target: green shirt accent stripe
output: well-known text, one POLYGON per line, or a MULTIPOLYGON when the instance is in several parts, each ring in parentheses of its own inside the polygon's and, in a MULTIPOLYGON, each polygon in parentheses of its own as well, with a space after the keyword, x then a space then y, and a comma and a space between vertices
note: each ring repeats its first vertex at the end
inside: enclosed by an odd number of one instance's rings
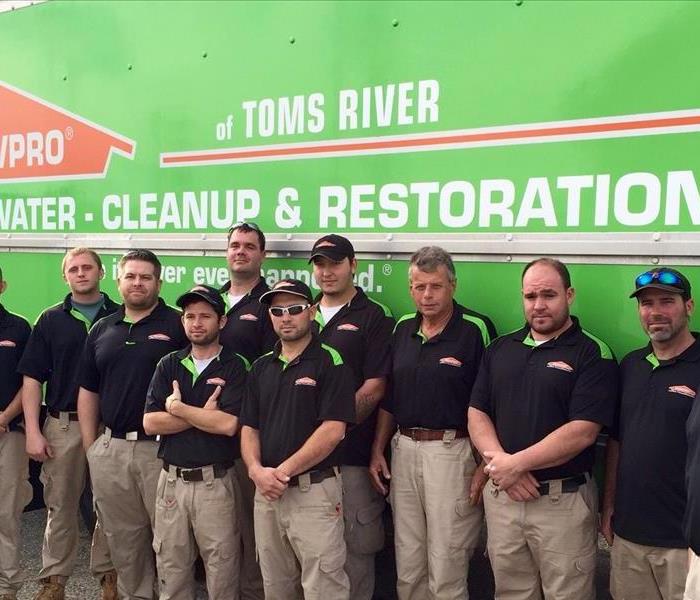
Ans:
POLYGON ((652 366, 653 370, 659 367, 660 363, 658 359, 653 352, 650 352, 645 358, 652 366))
POLYGON ((397 320, 395 327, 393 331, 395 332, 397 327, 402 322, 412 318, 415 316, 415 313, 410 313, 404 315, 397 320))
POLYGON ((462 314, 462 318, 467 321, 474 323, 479 329, 481 333, 484 346, 486 347, 490 344, 491 340, 487 327, 484 321, 481 319, 472 315, 462 314))
POLYGON ((251 370, 251 364, 249 360, 244 356, 238 353, 236 353, 236 357, 237 356, 243 361, 245 368, 247 372, 251 370))
POLYGON ((591 339, 596 342, 599 347, 600 352, 602 359, 613 359, 613 354, 611 350, 606 343, 589 332, 582 329, 582 332, 591 339))
POLYGON ((385 305, 380 302, 369 296, 367 296, 368 299, 375 304, 379 306, 383 310, 386 317, 393 317, 393 315, 390 309, 385 305))
POLYGON ((343 360, 339 352, 330 346, 322 343, 321 345, 323 349, 327 351, 331 355, 333 362, 334 366, 338 366, 343 364, 343 360))
POLYGON ((199 374, 196 369, 194 362, 190 354, 180 361, 183 366, 184 366, 186 370, 190 372, 192 376, 192 380, 193 386, 196 381, 199 374))

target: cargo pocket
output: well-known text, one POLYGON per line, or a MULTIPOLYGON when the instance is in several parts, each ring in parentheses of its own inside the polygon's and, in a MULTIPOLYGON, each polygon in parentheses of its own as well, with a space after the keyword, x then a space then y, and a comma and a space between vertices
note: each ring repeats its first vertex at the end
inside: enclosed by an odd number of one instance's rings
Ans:
POLYGON ((471 506, 468 500, 464 499, 460 499, 455 502, 455 515, 451 530, 450 547, 456 550, 470 550, 477 544, 483 520, 483 513, 479 506, 471 506))
POLYGON ((329 552, 322 553, 319 559, 318 587, 319 595, 314 597, 326 599, 336 598, 346 594, 349 586, 348 578, 344 570, 346 555, 342 542, 329 552))
POLYGON ((385 508, 385 502, 383 498, 357 510, 353 524, 351 523, 345 537, 348 548, 353 554, 374 554, 380 551, 384 545, 384 527, 382 518, 385 508))
POLYGON ((574 562, 574 566, 577 572, 585 575, 589 575, 595 570, 597 557, 595 552, 585 556, 577 558, 574 562))

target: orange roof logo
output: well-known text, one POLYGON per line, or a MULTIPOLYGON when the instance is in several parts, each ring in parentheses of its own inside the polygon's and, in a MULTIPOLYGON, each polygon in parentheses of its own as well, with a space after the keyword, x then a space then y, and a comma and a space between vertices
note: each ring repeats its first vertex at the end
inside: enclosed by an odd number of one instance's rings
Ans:
POLYGON ((295 381, 295 385, 312 386, 310 387, 316 386, 317 382, 313 379, 309 377, 304 377, 300 378, 295 381))
POLYGON ((556 369, 568 372, 573 372, 574 368, 566 362, 562 361, 551 361, 546 364, 547 367, 556 369))
POLYGON ((316 244, 316 248, 325 247, 334 247, 337 245, 327 240, 323 240, 325 241, 319 242, 320 243, 316 244))
POLYGON ((47 180, 105 178, 112 152, 130 159, 134 157, 136 142, 26 92, 0 81, 0 174, 0 183, 47 180))

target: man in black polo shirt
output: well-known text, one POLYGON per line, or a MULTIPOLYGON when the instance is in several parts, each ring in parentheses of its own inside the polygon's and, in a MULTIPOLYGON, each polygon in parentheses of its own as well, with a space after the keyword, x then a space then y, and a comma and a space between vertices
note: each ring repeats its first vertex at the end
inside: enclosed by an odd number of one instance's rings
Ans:
MULTIPOLYGON (((42 463, 41 477, 45 505, 49 507, 42 550, 41 588, 34 600, 61 600, 64 596, 65 583, 75 568, 79 537, 79 503, 85 484, 87 463, 77 420, 77 404, 78 386, 76 375, 79 357, 90 328, 97 320, 117 310, 118 305, 100 290, 100 281, 105 274, 99 254, 89 248, 77 247, 68 251, 62 260, 62 275, 71 291, 63 301, 45 310, 37 320, 18 368, 24 376, 22 401, 27 434, 26 449, 30 457, 42 463), (44 383, 46 387, 45 402, 48 414, 42 428, 40 421, 40 410, 44 383)), ((106 539, 98 523, 93 534, 90 563, 93 574, 101 579, 104 599, 116 599, 116 576, 111 563, 106 539)))
MULTIPOLYGON (((221 345, 243 356, 251 363, 263 354, 270 351, 277 339, 265 306, 259 302, 260 296, 270 289, 261 275, 261 266, 265 256, 266 241, 264 234, 255 223, 235 223, 229 230, 226 255, 230 280, 220 291, 227 308, 227 322, 220 336, 221 345)), ((253 519, 253 500, 255 488, 248 476, 243 460, 238 456, 234 465, 240 492, 238 507, 240 515, 242 550, 240 581, 241 600, 264 600, 263 588, 259 565, 256 559, 253 519)), ((239 439, 235 437, 235 444, 239 455, 239 439)))
POLYGON ((178 298, 177 303, 183 310, 182 322, 191 346, 166 356, 158 364, 148 391, 144 417, 144 428, 147 434, 162 436, 158 455, 163 461, 156 497, 154 540, 160 584, 160 600, 195 597, 193 566, 198 553, 203 556, 209 600, 238 600, 240 539, 234 492, 235 478, 233 466, 236 453, 231 439, 238 429, 238 418, 245 388, 246 364, 243 358, 219 344, 219 333, 226 323, 225 305, 217 289, 199 285, 178 298))
POLYGON ((89 332, 81 360, 78 378, 81 387, 78 398, 79 425, 92 479, 93 494, 99 518, 107 537, 111 558, 118 575, 119 597, 131 600, 150 600, 153 596, 155 577, 152 548, 152 531, 157 483, 161 467, 157 454, 158 443, 143 431, 143 408, 149 384, 158 361, 165 355, 187 344, 178 311, 168 306, 159 298, 161 265, 157 257, 149 250, 132 250, 121 258, 118 265, 118 288, 124 303, 116 312, 100 320, 89 332), (98 438, 98 428, 101 421, 106 428, 98 438))
POLYGON ((527 323, 522 329, 497 339, 487 349, 472 393, 468 426, 474 444, 488 463, 485 469, 492 479, 483 496, 489 535, 488 546, 498 599, 540 598, 540 586, 546 598, 593 600, 596 553, 597 492, 591 474, 594 458, 594 446, 600 427, 612 425, 617 391, 617 366, 607 345, 582 329, 568 310, 575 297, 567 268, 559 261, 543 257, 526 265, 522 278, 523 307, 527 323))
POLYGON ((683 530, 683 518, 686 504, 685 465, 687 450, 685 430, 700 381, 700 344, 690 332, 689 321, 693 308, 690 283, 681 272, 667 268, 656 268, 637 276, 632 297, 637 298, 640 323, 651 341, 648 345, 627 355, 620 364, 621 396, 618 420, 608 443, 605 497, 603 501, 602 531, 612 546, 610 588, 615 600, 682 600, 688 565, 687 546, 683 530))
POLYGON ((385 483, 391 477, 390 495, 394 518, 398 597, 402 600, 432 598, 466 598, 469 559, 479 537, 483 514, 479 501, 485 477, 477 467, 480 458, 473 454, 466 430, 466 414, 469 396, 484 349, 483 331, 488 330, 454 300, 457 280, 451 256, 440 247, 422 247, 411 257, 409 265, 410 293, 418 311, 400 319, 394 332, 392 346, 392 390, 380 408, 370 467, 370 473, 377 489, 386 495, 385 483), (385 447, 393 433, 391 474, 384 459, 385 447))
MULTIPOLYGON (((700 403, 695 401, 688 419, 686 429, 688 450, 686 462, 685 479, 687 494, 687 500, 684 521, 684 529, 685 539, 689 548, 689 569, 685 587, 684 600, 700 600, 700 403)), ((694 388, 696 395, 700 387, 700 380, 694 388)))
POLYGON ((345 569, 350 581, 350 597, 354 600, 371 600, 374 592, 374 556, 384 545, 383 513, 386 500, 372 487, 368 474, 371 447, 376 426, 377 406, 385 392, 386 378, 390 370, 390 343, 394 320, 388 308, 365 295, 362 289, 353 285, 353 279, 357 266, 353 247, 349 240, 339 235, 331 234, 316 241, 311 252, 314 276, 323 293, 317 299, 314 327, 319 339, 339 351, 344 361, 352 370, 354 375, 356 416, 358 425, 349 430, 343 446, 344 457, 342 465, 343 499, 347 553, 345 569))
POLYGON ((293 598, 349 600, 349 582, 343 568, 347 554, 343 537, 342 488, 339 472, 341 457, 339 445, 345 434, 346 425, 355 421, 354 388, 351 373, 336 350, 324 344, 312 335, 311 327, 316 309, 308 286, 298 280, 288 279, 277 282, 272 290, 261 297, 261 301, 268 304, 274 328, 281 340, 272 352, 263 356, 254 363, 248 378, 248 389, 241 416, 243 457, 257 489, 255 500, 255 535, 267 600, 286 600, 293 598))
MULTIPOLYGON (((32 500, 32 487, 29 481, 28 457, 25 453, 25 438, 22 423, 22 377, 17 371, 17 366, 30 334, 30 325, 24 318, 9 312, 0 303, 0 480, 1 484, 0 501, 0 600, 14 600, 25 578, 20 567, 20 523, 23 509, 32 500)), ((0 269, 0 294, 4 292, 7 286, 0 269)))

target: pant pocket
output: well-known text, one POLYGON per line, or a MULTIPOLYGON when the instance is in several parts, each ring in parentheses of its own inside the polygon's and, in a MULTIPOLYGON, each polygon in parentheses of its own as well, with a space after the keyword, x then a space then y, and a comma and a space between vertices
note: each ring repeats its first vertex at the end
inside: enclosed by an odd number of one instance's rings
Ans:
POLYGON ((380 499, 358 509, 354 515, 347 515, 345 539, 349 551, 355 554, 374 554, 380 551, 384 545, 384 536, 383 515, 385 508, 385 499, 380 499))

